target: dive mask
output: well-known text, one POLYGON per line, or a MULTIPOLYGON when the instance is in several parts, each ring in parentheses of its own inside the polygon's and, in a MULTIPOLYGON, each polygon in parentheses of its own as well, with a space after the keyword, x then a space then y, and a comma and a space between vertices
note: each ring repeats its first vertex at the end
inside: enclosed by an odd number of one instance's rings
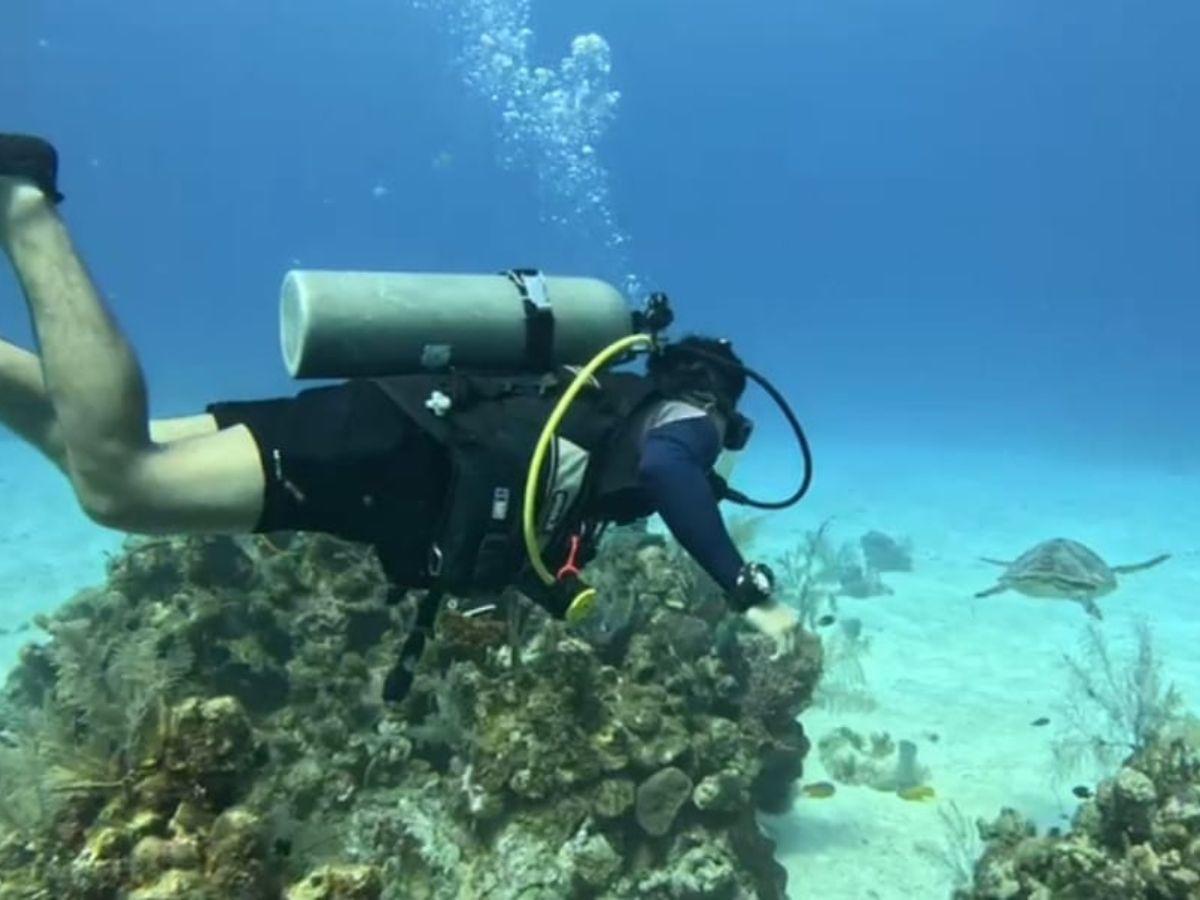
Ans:
POLYGON ((726 418, 723 441, 723 448, 732 451, 739 451, 744 449, 748 443, 753 433, 754 425, 753 421, 748 417, 732 409, 724 414, 726 418))

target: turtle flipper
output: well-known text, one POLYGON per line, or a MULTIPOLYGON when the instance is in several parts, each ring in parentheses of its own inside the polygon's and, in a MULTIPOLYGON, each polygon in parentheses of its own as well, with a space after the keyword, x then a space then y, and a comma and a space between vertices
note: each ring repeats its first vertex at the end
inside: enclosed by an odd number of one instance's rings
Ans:
POLYGON ((1001 583, 988 589, 974 594, 974 598, 982 598, 992 596, 1003 592, 1009 589, 1008 585, 1001 583))
POLYGON ((1098 620, 1102 620, 1103 616, 1099 607, 1093 599, 1089 598, 1084 598, 1079 601, 1084 607, 1088 615, 1098 620))
POLYGON ((1149 560, 1139 563, 1110 567, 1113 574, 1126 574, 1143 570, 1150 568, 1170 559, 1171 554, 1163 554, 1149 560))
POLYGON ((1003 561, 986 557, 979 557, 980 561, 999 566, 1006 567, 1013 565, 1012 561, 1003 561))

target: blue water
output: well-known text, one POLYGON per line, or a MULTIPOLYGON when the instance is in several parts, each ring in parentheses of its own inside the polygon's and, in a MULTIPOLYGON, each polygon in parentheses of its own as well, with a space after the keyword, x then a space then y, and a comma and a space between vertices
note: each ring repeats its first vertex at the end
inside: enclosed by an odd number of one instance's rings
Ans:
MULTIPOLYGON (((286 388, 277 361, 274 300, 281 272, 298 260, 310 266, 487 271, 517 263, 621 277, 630 272, 673 295, 686 325, 728 334, 791 392, 817 432, 911 431, 965 440, 1046 442, 1078 451, 1190 459, 1200 442, 1191 391, 1200 370, 1194 348, 1200 317, 1200 129, 1193 101, 1200 91, 1200 8, 1181 0, 1140 7, 1118 2, 1051 6, 1034 2, 768 3, 533 3, 531 62, 555 67, 575 34, 598 32, 611 46, 611 84, 622 96, 596 151, 609 175, 610 211, 630 243, 623 262, 591 234, 543 221, 535 170, 501 167, 497 108, 464 86, 445 7, 355 0, 341 4, 220 2, 174 9, 135 0, 120 5, 9 0, 1 33, 3 127, 46 133, 61 146, 69 218, 88 257, 144 356, 157 401, 286 388)), ((0 329, 21 334, 23 314, 8 280, 0 283, 0 329)))
MULTIPOLYGON (((1200 54, 1200 5, 1186 0, 1052 4, 1030 0, 862 2, 606 0, 602 3, 502 0, 342 0, 338 3, 215 0, 202 4, 8 0, 0 17, 0 129, 44 133, 61 149, 64 215, 146 367, 155 414, 186 414, 212 399, 292 392, 278 355, 276 295, 289 267, 484 272, 525 264, 670 292, 683 329, 723 333, 794 401, 819 452, 813 511, 867 510, 862 527, 908 527, 928 502, 967 536, 975 508, 1034 542, 1069 526, 1080 540, 1121 537, 1122 545, 1096 547, 1116 563, 1170 549, 1192 561, 1170 584, 1200 587, 1195 531, 1186 510, 1200 498, 1200 355, 1200 54), (518 75, 496 73, 494 53, 464 54, 489 27, 524 20, 532 32, 516 42, 518 75), (538 65, 578 103, 548 107, 520 91, 538 65), (600 34, 566 67, 573 37, 600 34), (870 503, 893 490, 891 521, 870 503), (1051 473, 1073 470, 1068 488, 1051 473)), ((785 494, 791 476, 783 428, 760 395, 748 401, 766 436, 766 465, 741 470, 759 492, 785 494)), ((29 344, 28 324, 14 282, 0 277, 0 335, 29 344)), ((1012 556, 1025 546, 992 547, 982 536, 959 552, 1012 556)), ((1182 601, 1173 634, 1197 636, 1182 601)), ((57 497, 65 522, 73 515, 65 489, 57 497)))

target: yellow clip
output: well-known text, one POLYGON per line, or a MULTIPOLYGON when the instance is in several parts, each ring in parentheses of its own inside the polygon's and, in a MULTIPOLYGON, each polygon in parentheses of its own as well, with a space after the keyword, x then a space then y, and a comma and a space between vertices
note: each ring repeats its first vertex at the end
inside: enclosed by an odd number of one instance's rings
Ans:
POLYGON ((574 597, 565 614, 567 624, 576 624, 586 618, 591 612, 595 606, 597 597, 597 589, 589 587, 582 591, 574 597))

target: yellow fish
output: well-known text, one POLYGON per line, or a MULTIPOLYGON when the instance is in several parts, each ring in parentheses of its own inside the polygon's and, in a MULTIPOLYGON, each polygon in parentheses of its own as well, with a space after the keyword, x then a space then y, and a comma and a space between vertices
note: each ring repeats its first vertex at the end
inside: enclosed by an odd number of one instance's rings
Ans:
POLYGON ((805 796, 814 799, 825 799, 834 795, 836 789, 834 784, 826 781, 805 784, 801 789, 801 793, 805 796))
POLYGON ((917 785, 898 790, 896 793, 902 800, 917 802, 921 802, 933 799, 935 796, 935 790, 929 785, 917 785))

